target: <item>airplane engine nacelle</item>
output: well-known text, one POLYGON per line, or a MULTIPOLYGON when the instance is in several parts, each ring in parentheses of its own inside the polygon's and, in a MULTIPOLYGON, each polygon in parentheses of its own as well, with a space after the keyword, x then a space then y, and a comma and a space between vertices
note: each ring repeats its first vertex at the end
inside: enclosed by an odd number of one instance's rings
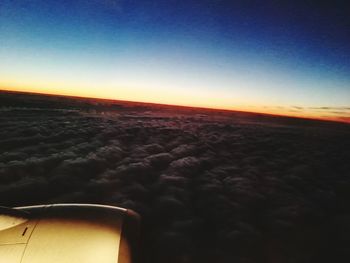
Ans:
POLYGON ((135 263, 139 225, 139 217, 136 213, 126 209, 111 206, 76 204, 59 204, 55 205, 34 206, 11 208, 0 208, 0 262, 7 263, 135 263))

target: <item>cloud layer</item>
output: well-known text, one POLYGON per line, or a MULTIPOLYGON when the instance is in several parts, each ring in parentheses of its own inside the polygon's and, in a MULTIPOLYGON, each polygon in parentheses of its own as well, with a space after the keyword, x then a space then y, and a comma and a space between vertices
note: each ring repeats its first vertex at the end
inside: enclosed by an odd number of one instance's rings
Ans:
POLYGON ((142 215, 142 256, 145 262, 349 262, 350 211, 349 207, 350 193, 350 130, 348 126, 295 123, 252 121, 232 115, 223 115, 218 113, 200 114, 195 112, 183 113, 147 109, 138 111, 129 110, 99 113, 75 110, 23 109, 9 107, 0 109, 0 205, 11 206, 58 202, 82 202, 99 203, 120 206, 135 210, 142 215))

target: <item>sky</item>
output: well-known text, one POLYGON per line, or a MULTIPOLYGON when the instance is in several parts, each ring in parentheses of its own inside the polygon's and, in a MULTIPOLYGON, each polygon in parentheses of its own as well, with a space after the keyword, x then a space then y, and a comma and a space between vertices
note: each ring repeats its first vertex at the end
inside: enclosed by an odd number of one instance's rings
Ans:
POLYGON ((142 0, 77 0, 73 1, 43 0, 0 0, 0 89, 137 101, 238 110, 317 118, 334 119, 350 122, 350 4, 340 0, 326 1, 306 0, 302 1, 252 0, 229 1, 223 0, 142 0))

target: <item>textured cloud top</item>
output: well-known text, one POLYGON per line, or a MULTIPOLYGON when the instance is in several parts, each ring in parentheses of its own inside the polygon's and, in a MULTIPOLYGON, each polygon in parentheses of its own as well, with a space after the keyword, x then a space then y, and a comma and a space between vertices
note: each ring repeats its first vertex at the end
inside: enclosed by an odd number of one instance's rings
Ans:
POLYGON ((200 112, 195 110, 179 111, 154 106, 127 108, 119 107, 98 109, 80 105, 75 107, 45 104, 24 108, 20 107, 10 106, 0 108, 0 205, 9 206, 62 202, 84 202, 114 205, 132 209, 140 213, 143 219, 142 242, 144 262, 344 262, 349 260, 350 212, 349 208, 350 188, 350 155, 349 126, 329 123, 298 121, 258 117, 242 117, 234 113, 200 112))

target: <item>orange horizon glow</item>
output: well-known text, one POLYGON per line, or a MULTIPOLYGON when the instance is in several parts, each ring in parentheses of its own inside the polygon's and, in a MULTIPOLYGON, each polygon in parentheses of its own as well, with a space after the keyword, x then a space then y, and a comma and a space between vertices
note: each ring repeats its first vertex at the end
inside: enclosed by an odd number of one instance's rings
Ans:
MULTIPOLYGON (((306 34, 307 26, 295 26, 304 21, 298 19, 291 23, 295 17, 281 7, 271 8, 271 13, 261 12, 260 7, 252 5, 248 12, 247 6, 233 5, 229 3, 211 4, 199 1, 177 5, 169 4, 151 5, 139 3, 118 3, 119 8, 112 8, 103 1, 79 1, 73 4, 69 1, 46 1, 39 0, 23 5, 18 1, 6 1, 0 17, 0 32, 1 36, 0 55, 0 88, 16 91, 140 102, 237 111, 334 121, 350 123, 350 83, 348 50, 344 49, 344 38, 333 44, 318 41, 322 36, 334 34, 333 29, 321 34, 327 27, 315 28, 313 20, 323 23, 319 16, 315 16, 310 20, 305 12, 301 12, 310 27, 310 34, 306 34), (272 17, 279 8, 282 16, 272 17), (232 10, 239 12, 232 17, 232 10), (245 15, 241 16, 240 7, 245 15)), ((338 36, 344 36, 347 31, 340 22, 338 36)))
POLYGON ((5 91, 20 92, 24 92, 47 95, 52 95, 76 97, 92 99, 100 99, 145 103, 178 106, 220 110, 237 111, 251 113, 264 114, 276 116, 309 119, 346 123, 350 123, 350 118, 341 116, 322 116, 313 111, 305 112, 290 112, 292 107, 278 107, 266 105, 259 105, 255 106, 242 104, 237 106, 231 106, 223 104, 219 105, 212 102, 218 101, 218 99, 211 101, 204 102, 206 101, 193 100, 192 103, 184 99, 184 97, 179 95, 161 99, 160 96, 154 96, 154 100, 150 98, 153 94, 142 92, 137 94, 137 96, 132 92, 119 92, 120 96, 113 96, 95 94, 88 90, 78 90, 81 92, 77 92, 77 89, 73 89, 51 88, 51 89, 39 87, 34 88, 26 86, 5 85, 0 82, 0 90, 5 91), (144 95, 144 100, 139 98, 144 95))

